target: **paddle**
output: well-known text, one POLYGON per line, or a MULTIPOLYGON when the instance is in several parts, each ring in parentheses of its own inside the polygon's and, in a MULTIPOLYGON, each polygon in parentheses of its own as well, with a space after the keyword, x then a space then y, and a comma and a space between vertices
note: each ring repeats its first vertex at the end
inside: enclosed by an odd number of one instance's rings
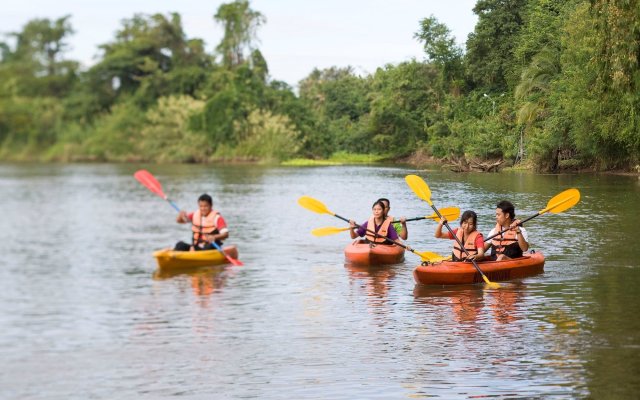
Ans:
MULTIPOLYGON (((516 224, 519 226, 532 219, 547 212, 550 212, 555 214, 560 213, 572 207, 578 203, 580 199, 580 193, 577 189, 573 188, 564 191, 555 196, 547 203, 547 207, 541 210, 536 214, 516 224)), ((504 233, 512 228, 507 228, 488 237, 484 241, 488 241, 495 237, 504 233)))
MULTIPOLYGON (((460 209, 457 207, 445 207, 447 208, 438 209, 441 215, 448 220, 455 220, 459 217, 460 213, 460 209)), ((416 221, 426 219, 432 219, 437 221, 441 218, 434 213, 432 215, 407 219, 406 218, 405 222, 416 221)), ((394 223, 400 222, 400 220, 395 220, 391 222, 394 223)))
POLYGON ((313 212, 321 214, 328 214, 336 217, 348 223, 350 222, 349 220, 328 210, 324 203, 323 203, 318 200, 308 196, 301 196, 298 200, 298 204, 304 208, 313 212))
MULTIPOLYGON (((393 242, 420 256, 424 261, 428 261, 432 263, 448 259, 448 257, 444 257, 436 253, 430 252, 417 252, 407 246, 403 246, 401 243, 393 242)), ((318 237, 331 235, 350 230, 350 227, 345 228, 331 227, 324 227, 312 230, 312 234, 318 237)), ((386 238, 386 237, 374 232, 367 229, 367 231, 372 233, 378 236, 386 238)))
MULTIPOLYGON (((134 177, 144 186, 154 193, 168 202, 175 210, 179 212, 181 211, 177 204, 168 198, 167 195, 163 192, 162 187, 158 180, 149 172, 146 170, 139 170, 134 173, 134 177)), ((223 254, 228 261, 234 265, 238 266, 242 266, 244 264, 239 260, 235 259, 224 252, 222 248, 214 241, 210 243, 219 251, 223 254)))
MULTIPOLYGON (((328 214, 336 217, 346 222, 349 222, 349 220, 332 212, 320 201, 308 196, 303 196, 298 199, 299 205, 311 211, 322 214, 328 214)), ((395 241, 386 236, 382 235, 372 230, 366 229, 366 231, 378 237, 382 237, 407 250, 421 257, 422 260, 432 262, 440 261, 445 258, 435 253, 429 252, 419 252, 414 250, 410 247, 395 241)), ((344 228, 327 227, 317 229, 311 232, 316 236, 323 236, 348 230, 351 228, 344 228)))
POLYGON ((332 227, 325 227, 321 228, 317 228, 311 231, 312 235, 319 237, 331 235, 343 232, 348 230, 352 228, 348 227, 344 228, 332 227))
MULTIPOLYGON (((335 234, 346 231, 350 229, 349 227, 344 228, 330 227, 323 228, 318 228, 313 230, 312 233, 315 236, 326 236, 335 234)), ((453 220, 457 219, 460 213, 459 208, 455 207, 451 207, 447 208, 443 208, 439 210, 442 215, 449 220, 453 220)), ((420 217, 404 220, 407 221, 415 221, 425 219, 430 219, 439 220, 439 217, 435 213, 429 216, 420 217)), ((393 223, 400 222, 400 220, 395 220, 391 222, 393 223)))
POLYGON ((172 200, 171 201, 163 191, 161 184, 157 180, 151 173, 146 170, 139 170, 134 173, 134 177, 144 186, 148 188, 149 190, 165 200, 179 213, 180 209, 172 200))
MULTIPOLYGON (((433 204, 430 198, 431 194, 429 187, 423 179, 416 175, 408 175, 404 178, 408 185, 418 197, 427 202, 436 213, 440 216, 449 232, 457 242, 460 247, 467 254, 468 258, 470 255, 463 244, 453 232, 446 219, 442 218, 437 208, 433 204)), ((471 259, 473 265, 480 274, 487 285, 491 288, 499 288, 500 286, 498 283, 492 282, 487 277, 482 271, 475 260, 471 259)))

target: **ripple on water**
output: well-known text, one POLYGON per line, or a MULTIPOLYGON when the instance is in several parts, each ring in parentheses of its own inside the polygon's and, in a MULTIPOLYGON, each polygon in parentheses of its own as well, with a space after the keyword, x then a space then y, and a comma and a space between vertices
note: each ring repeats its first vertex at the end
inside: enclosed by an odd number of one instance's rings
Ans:
MULTIPOLYGON (((521 217, 537 213, 553 195, 571 186, 583 188, 583 201, 568 213, 540 216, 526 225, 534 248, 546 255, 545 273, 490 290, 480 286, 445 288, 416 286, 411 274, 419 259, 408 253, 405 263, 378 268, 363 268, 344 264, 343 248, 349 241, 347 233, 321 238, 309 234, 314 227, 346 225, 332 216, 309 213, 294 202, 301 194, 316 197, 341 216, 366 221, 372 202, 379 196, 391 197, 393 215, 410 217, 430 214, 430 208, 406 187, 403 177, 414 170, 378 167, 281 168, 254 166, 155 166, 151 168, 175 202, 190 210, 201 192, 210 192, 232 228, 229 242, 238 244, 243 267, 203 268, 186 274, 156 275, 151 251, 188 238, 188 229, 173 222, 175 212, 133 180, 134 165, 0 166, 0 200, 8 233, 0 245, 6 256, 0 269, 0 350, 0 397, 37 399, 166 397, 199 398, 458 398, 481 397, 514 398, 586 398, 615 386, 628 395, 638 384, 632 368, 617 368, 609 360, 629 361, 639 347, 636 290, 640 275, 633 248, 594 228, 615 223, 623 236, 636 231, 632 220, 618 217, 633 212, 638 196, 625 199, 615 196, 626 183, 569 176, 541 176, 529 174, 451 174, 439 171, 418 171, 430 185, 437 207, 454 206, 478 211, 481 231, 492 229, 495 202, 512 198, 521 217), (47 217, 45 224, 32 224, 34 208, 47 217), (23 246, 24 237, 37 237, 39 246, 23 246)), ((410 245, 419 250, 449 253, 451 243, 433 239, 433 221, 410 224, 410 245)))

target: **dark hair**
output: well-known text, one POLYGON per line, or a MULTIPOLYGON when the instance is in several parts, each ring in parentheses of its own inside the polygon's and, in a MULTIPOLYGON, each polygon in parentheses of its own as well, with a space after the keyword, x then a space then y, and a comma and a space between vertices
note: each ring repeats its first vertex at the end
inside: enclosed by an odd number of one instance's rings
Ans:
POLYGON ((372 208, 376 206, 376 205, 380 205, 383 211, 383 215, 386 216, 386 214, 384 214, 385 206, 385 205, 382 201, 378 200, 377 200, 373 203, 372 208))
POLYGON ((385 198, 380 198, 376 201, 379 202, 385 202, 389 205, 387 206, 390 207, 390 203, 389 199, 385 198))
POLYGON ((496 207, 501 209, 503 213, 507 213, 509 214, 511 219, 515 219, 515 211, 514 206, 511 202, 507 201, 502 201, 498 203, 496 207))
POLYGON ((212 205, 212 199, 210 195, 206 194, 202 194, 198 199, 198 202, 203 201, 207 202, 210 205, 212 205))
POLYGON ((460 219, 460 223, 462 226, 462 223, 466 221, 470 218, 473 218, 474 227, 475 225, 477 228, 477 215, 474 211, 468 210, 467 210, 463 212, 461 217, 460 219))

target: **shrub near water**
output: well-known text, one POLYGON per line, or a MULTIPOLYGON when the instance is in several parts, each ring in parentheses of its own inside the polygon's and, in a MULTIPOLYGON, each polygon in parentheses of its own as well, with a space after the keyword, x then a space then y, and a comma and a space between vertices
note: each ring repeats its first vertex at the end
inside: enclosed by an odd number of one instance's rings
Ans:
POLYGON ((226 155, 222 153, 221 148, 216 152, 216 156, 221 157, 226 157, 231 153, 238 157, 252 159, 256 158, 265 161, 279 161, 289 159, 299 150, 299 144, 297 138, 299 134, 287 116, 279 115, 263 110, 253 110, 244 123, 235 123, 234 130, 241 139, 234 150, 225 151, 226 155))
POLYGON ((188 96, 170 96, 159 99, 157 106, 146 113, 147 123, 141 133, 140 149, 145 159, 158 162, 205 162, 215 144, 209 143, 203 134, 189 130, 188 123, 191 115, 202 110, 204 106, 204 102, 188 96))

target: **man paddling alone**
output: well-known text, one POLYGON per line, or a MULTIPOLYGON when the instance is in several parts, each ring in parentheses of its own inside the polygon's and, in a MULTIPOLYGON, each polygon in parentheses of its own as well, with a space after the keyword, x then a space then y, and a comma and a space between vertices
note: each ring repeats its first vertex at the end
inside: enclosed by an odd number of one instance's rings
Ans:
POLYGON ((198 198, 198 210, 188 214, 184 211, 180 211, 176 220, 179 223, 192 223, 192 243, 191 245, 182 241, 178 242, 175 246, 174 250, 181 251, 194 251, 215 249, 216 247, 212 245, 212 241, 221 246, 224 239, 228 238, 229 232, 225 221, 218 211, 214 210, 211 196, 204 194, 198 198))
POLYGON ((523 226, 519 226, 521 221, 515 218, 515 209, 513 204, 508 201, 502 201, 497 204, 495 216, 496 218, 496 225, 489 233, 488 238, 493 237, 490 242, 488 242, 484 245, 485 251, 492 247, 491 259, 498 261, 521 257, 523 256, 523 252, 528 250, 529 246, 527 233, 523 226), (498 234, 503 231, 505 232, 498 234))

